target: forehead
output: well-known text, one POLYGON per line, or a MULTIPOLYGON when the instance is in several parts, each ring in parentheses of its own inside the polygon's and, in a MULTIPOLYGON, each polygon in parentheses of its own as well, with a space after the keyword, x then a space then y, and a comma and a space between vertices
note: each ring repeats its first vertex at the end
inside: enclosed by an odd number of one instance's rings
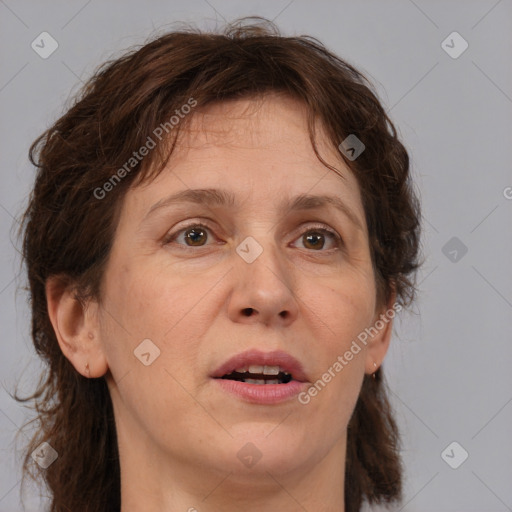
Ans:
POLYGON ((314 195, 336 195, 357 212, 362 210, 358 185, 355 177, 343 160, 318 121, 315 127, 315 140, 319 153, 324 161, 335 168, 335 172, 323 165, 313 150, 308 131, 306 106, 300 101, 281 94, 268 94, 255 98, 241 99, 218 102, 196 110, 191 118, 183 125, 174 150, 165 169, 148 186, 143 187, 144 203, 159 201, 168 194, 196 188, 229 190, 243 202, 250 198, 267 208, 270 202, 281 204, 284 197, 292 197, 303 194, 314 195))
MULTIPOLYGON (((183 152, 189 149, 205 149, 214 147, 226 150, 280 150, 294 147, 295 151, 284 155, 289 159, 309 157, 311 148, 307 124, 307 114, 306 105, 301 101, 284 94, 274 93, 267 94, 249 98, 223 101, 210 104, 195 112, 180 134, 178 146, 183 152)), ((339 154, 329 141, 321 123, 317 120, 315 128, 318 132, 317 144, 322 146, 322 152, 328 154, 331 159, 341 162, 339 154)))

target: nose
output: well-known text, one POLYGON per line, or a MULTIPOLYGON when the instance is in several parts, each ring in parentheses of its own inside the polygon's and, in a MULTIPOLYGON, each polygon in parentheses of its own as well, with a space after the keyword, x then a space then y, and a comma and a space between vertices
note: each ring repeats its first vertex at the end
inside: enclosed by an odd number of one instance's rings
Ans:
POLYGON ((229 300, 228 309, 228 315, 233 322, 242 323, 260 323, 269 327, 283 327, 291 324, 298 316, 298 302, 294 293, 294 279, 293 272, 278 252, 277 248, 270 243, 261 246, 263 250, 255 260, 250 263, 238 253, 234 254, 235 268, 232 273, 233 283, 233 290, 229 300))

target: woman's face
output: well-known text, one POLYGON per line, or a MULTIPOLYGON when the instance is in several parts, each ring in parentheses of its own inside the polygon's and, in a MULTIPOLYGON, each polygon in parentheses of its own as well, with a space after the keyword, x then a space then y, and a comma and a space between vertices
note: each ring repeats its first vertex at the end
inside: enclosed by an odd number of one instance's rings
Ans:
POLYGON ((122 463, 128 460, 142 470, 151 468, 183 475, 207 468, 234 479, 269 479, 268 473, 286 478, 322 463, 337 469, 344 459, 346 431, 365 374, 374 372, 373 361, 380 365, 388 345, 377 336, 344 365, 317 394, 306 401, 305 392, 347 352, 360 333, 373 324, 383 310, 376 310, 376 292, 363 207, 357 182, 336 149, 330 147, 322 130, 317 137, 320 154, 343 173, 343 178, 321 164, 310 145, 303 105, 289 98, 271 95, 262 102, 248 99, 216 104, 196 113, 165 170, 153 181, 129 190, 125 198, 105 276, 98 328, 105 360, 110 370, 107 376, 114 407, 122 463), (243 383, 213 377, 223 364, 246 351, 260 351, 223 368, 233 370, 251 366, 279 366, 298 378, 290 384, 243 383), (332 197, 343 205, 341 209, 323 199, 292 205, 297 196, 332 197), (263 355, 276 351, 287 354, 301 365, 303 374, 286 359, 265 359, 263 355), (168 199, 182 193, 182 201, 168 199))

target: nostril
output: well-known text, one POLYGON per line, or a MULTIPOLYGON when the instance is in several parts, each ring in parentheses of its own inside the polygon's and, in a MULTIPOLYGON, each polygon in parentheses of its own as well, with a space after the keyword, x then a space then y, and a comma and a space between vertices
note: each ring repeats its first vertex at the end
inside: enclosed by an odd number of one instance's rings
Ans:
POLYGON ((253 310, 252 308, 245 308, 243 311, 245 315, 246 316, 250 316, 252 314, 253 310))

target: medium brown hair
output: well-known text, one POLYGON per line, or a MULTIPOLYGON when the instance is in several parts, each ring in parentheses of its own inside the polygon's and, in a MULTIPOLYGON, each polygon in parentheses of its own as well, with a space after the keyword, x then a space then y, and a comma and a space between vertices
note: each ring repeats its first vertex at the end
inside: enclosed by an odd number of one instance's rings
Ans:
MULTIPOLYGON (((315 120, 320 120, 335 148, 352 133, 366 145, 362 154, 354 161, 339 153, 358 180, 364 207, 379 304, 386 304, 395 290, 398 303, 407 307, 415 296, 414 276, 418 267, 420 208, 411 185, 408 154, 367 78, 312 37, 284 37, 270 21, 254 17, 229 25, 222 33, 202 32, 193 28, 180 29, 157 37, 142 46, 102 65, 82 89, 70 109, 31 145, 30 158, 38 171, 19 234, 23 234, 23 255, 27 270, 32 314, 32 336, 35 349, 46 365, 35 393, 18 401, 33 401, 39 427, 26 450, 23 473, 45 482, 51 492, 51 512, 115 512, 120 510, 120 468, 113 409, 105 377, 89 379, 79 374, 60 350, 48 313, 45 284, 50 276, 58 276, 76 290, 76 298, 85 306, 88 299, 100 300, 103 273, 113 241, 120 208, 127 189, 159 174, 171 155, 179 133, 194 114, 185 117, 154 150, 113 183, 113 177, 153 133, 193 97, 197 109, 212 102, 251 97, 272 92, 284 93, 306 104, 311 144, 321 162, 335 172, 319 155, 315 142, 315 120), (58 459, 46 469, 39 469, 29 455, 44 440, 58 452, 58 459), (96 191, 109 181, 108 197, 98 198, 96 191)), ((381 503, 401 500, 402 470, 399 452, 399 434, 388 399, 380 367, 373 378, 366 375, 348 428, 345 489, 346 512, 359 511, 363 501, 381 503)))

